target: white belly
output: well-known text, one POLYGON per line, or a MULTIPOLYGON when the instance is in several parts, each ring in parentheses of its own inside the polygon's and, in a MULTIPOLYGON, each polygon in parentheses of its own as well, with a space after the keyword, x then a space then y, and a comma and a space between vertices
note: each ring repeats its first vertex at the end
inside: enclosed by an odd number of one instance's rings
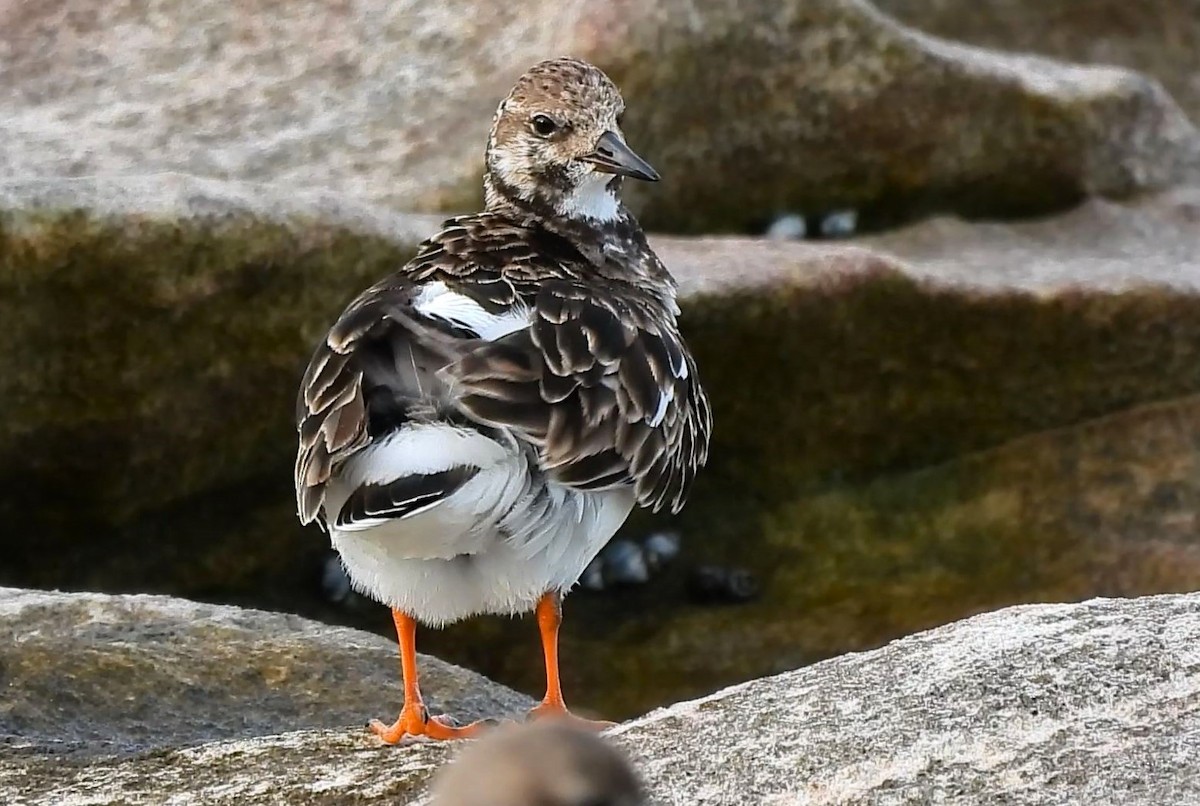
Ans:
POLYGON ((434 627, 483 613, 514 614, 530 611, 545 592, 567 591, 626 519, 635 501, 632 488, 583 493, 548 481, 536 467, 532 452, 510 439, 489 437, 473 429, 437 423, 410 426, 360 452, 345 463, 325 490, 332 541, 356 590, 434 627), (360 520, 339 529, 336 516, 350 494, 362 484, 433 472, 456 466, 477 468, 474 475, 450 495, 405 517, 360 520))
POLYGON ((430 626, 440 626, 482 613, 515 614, 531 611, 540 597, 550 591, 568 591, 628 516, 634 502, 633 490, 622 489, 599 492, 580 492, 550 484, 544 506, 522 518, 518 510, 508 522, 465 531, 446 504, 403 521, 403 530, 383 527, 358 531, 331 530, 332 544, 340 554, 352 583, 359 591, 430 626), (460 547, 473 552, 447 557, 412 556, 432 542, 460 547))

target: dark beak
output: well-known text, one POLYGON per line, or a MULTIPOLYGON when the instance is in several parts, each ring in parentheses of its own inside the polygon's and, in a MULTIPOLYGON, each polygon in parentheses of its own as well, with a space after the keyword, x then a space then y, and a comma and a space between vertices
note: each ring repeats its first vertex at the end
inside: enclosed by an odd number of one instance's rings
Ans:
POLYGON ((600 171, 629 177, 646 181, 659 181, 660 176, 650 165, 629 148, 619 135, 612 131, 607 131, 598 139, 594 151, 581 159, 596 165, 600 171))

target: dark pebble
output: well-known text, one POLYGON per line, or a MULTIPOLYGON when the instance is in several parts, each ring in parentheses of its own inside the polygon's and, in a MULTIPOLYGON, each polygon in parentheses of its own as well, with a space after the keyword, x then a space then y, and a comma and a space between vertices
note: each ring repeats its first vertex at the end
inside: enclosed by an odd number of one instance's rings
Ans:
POLYGON ((647 537, 643 545, 643 551, 646 562, 651 572, 657 572, 676 558, 680 552, 681 542, 681 536, 675 532, 656 532, 647 537))
POLYGON ((642 547, 628 540, 621 539, 612 541, 602 552, 603 562, 603 574, 606 585, 640 585, 649 581, 650 573, 642 547))
POLYGON ((755 576, 747 569, 710 565, 698 567, 692 570, 687 579, 687 591, 692 601, 703 604, 731 604, 748 602, 758 597, 762 589, 755 576))
POLYGON ((326 601, 336 604, 344 603, 353 593, 350 581, 337 554, 332 554, 326 558, 322 568, 320 583, 322 594, 326 601))

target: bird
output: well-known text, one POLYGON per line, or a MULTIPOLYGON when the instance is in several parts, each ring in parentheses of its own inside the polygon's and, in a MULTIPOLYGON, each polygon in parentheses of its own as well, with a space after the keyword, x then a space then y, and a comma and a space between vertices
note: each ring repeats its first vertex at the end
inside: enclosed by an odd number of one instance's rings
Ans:
POLYGON ((625 104, 617 87, 601 69, 575 58, 556 58, 529 67, 496 109, 484 156, 484 210, 447 219, 409 262, 350 301, 314 351, 297 395, 298 447, 294 478, 300 521, 324 527, 355 589, 390 607, 400 650, 404 703, 394 723, 373 720, 369 726, 383 742, 471 738, 487 727, 485 721, 460 726, 451 715, 430 715, 419 690, 416 648, 417 625, 434 628, 483 614, 536 614, 544 658, 547 693, 527 718, 576 718, 565 706, 559 676, 558 640, 563 597, 636 506, 678 512, 707 456, 713 416, 692 354, 680 334, 677 285, 619 195, 623 179, 657 182, 660 174, 628 145, 621 126, 625 104))
POLYGON ((430 806, 636 806, 646 803, 644 788, 628 758, 594 733, 564 722, 542 723, 530 725, 505 726, 464 750, 456 759, 439 770, 431 787, 430 806))

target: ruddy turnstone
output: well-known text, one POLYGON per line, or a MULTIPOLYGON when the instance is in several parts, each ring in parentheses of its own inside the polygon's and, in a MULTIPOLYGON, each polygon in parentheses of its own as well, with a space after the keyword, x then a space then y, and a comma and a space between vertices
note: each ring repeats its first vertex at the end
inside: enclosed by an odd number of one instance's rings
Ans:
POLYGON ((452 762, 439 771, 433 784, 431 806, 639 806, 645 802, 645 795, 637 774, 625 756, 598 736, 571 725, 543 723, 503 728, 464 751, 452 762))
POLYGON ((533 715, 567 715, 559 684, 557 646, 562 598, 636 505, 678 511, 707 452, 712 414, 677 324, 676 284, 617 195, 623 176, 656 182, 659 174, 627 146, 619 126, 625 103, 611 79, 593 65, 566 58, 540 62, 521 77, 496 112, 486 148, 485 211, 448 220, 408 264, 352 301, 314 352, 299 393, 295 482, 300 519, 325 525, 355 587, 391 607, 399 640, 405 705, 394 725, 372 722, 373 731, 389 744, 408 736, 459 738, 477 734, 479 723, 457 728, 450 720, 429 716, 418 689, 415 644, 416 622, 436 627, 482 613, 515 614, 535 610, 545 657, 547 691, 533 715))

